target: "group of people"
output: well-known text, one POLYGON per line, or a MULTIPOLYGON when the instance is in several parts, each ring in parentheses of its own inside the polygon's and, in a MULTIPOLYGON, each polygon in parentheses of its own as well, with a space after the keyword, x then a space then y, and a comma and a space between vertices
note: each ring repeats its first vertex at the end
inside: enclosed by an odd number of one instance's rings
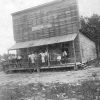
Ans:
MULTIPOLYGON (((41 52, 37 53, 38 52, 33 52, 30 54, 28 56, 29 61, 34 65, 37 65, 38 62, 38 66, 45 64, 48 64, 48 59, 50 62, 50 55, 46 50, 45 52, 41 52)), ((58 61, 61 65, 61 63, 63 59, 64 63, 66 63, 67 57, 68 55, 66 51, 62 51, 64 52, 61 54, 57 54, 56 57, 56 61, 58 61)))
MULTIPOLYGON (((34 67, 35 65, 35 69, 36 67, 38 71, 43 64, 44 67, 44 65, 48 66, 52 60, 51 61, 51 54, 54 56, 52 57, 54 60, 55 61, 59 62, 59 64, 66 63, 67 61, 67 59, 68 55, 66 51, 63 51, 61 54, 57 53, 53 54, 49 52, 49 53, 46 51, 42 51, 40 52, 36 53, 38 52, 32 52, 32 53, 28 55, 28 58, 29 66, 34 67)), ((17 54, 17 56, 13 55, 11 56, 9 56, 9 61, 14 62, 16 62, 16 64, 21 66, 21 62, 22 62, 24 58, 22 56, 18 56, 17 54)))
POLYGON ((12 54, 14 55, 9 55, 8 60, 17 60, 15 61, 19 60, 18 61, 22 59, 23 58, 19 55, 12 54))
POLYGON ((38 66, 41 62, 41 64, 46 63, 47 63, 48 59, 48 52, 46 51, 44 52, 39 52, 41 53, 34 52, 28 55, 29 62, 30 60, 33 65, 37 65, 38 62, 38 66))
POLYGON ((67 61, 68 55, 66 51, 65 52, 64 50, 62 54, 58 54, 57 57, 57 61, 61 64, 63 63, 61 62, 67 63, 67 61))

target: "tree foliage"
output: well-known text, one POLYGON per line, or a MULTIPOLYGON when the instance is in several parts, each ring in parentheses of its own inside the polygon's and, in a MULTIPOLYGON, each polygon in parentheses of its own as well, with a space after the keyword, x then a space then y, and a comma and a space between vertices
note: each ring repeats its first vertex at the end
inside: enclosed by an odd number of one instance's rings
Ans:
POLYGON ((99 47, 100 49, 100 16, 96 14, 94 14, 90 17, 81 17, 80 19, 81 23, 81 27, 80 32, 81 32, 86 36, 92 40, 96 43, 97 53, 98 55, 100 50, 99 47))

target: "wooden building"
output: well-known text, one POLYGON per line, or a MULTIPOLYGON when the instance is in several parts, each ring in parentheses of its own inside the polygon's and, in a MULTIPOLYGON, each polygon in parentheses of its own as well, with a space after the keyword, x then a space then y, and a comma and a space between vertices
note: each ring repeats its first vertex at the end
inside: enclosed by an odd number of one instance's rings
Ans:
MULTIPOLYGON (((47 50, 48 54, 49 52, 48 63, 49 67, 51 67, 55 65, 51 65, 56 61, 56 56, 60 54, 62 55, 62 52, 65 50, 68 54, 67 58, 67 62, 66 66, 69 64, 75 64, 84 63, 88 61, 92 60, 96 58, 96 50, 95 43, 78 31, 81 28, 79 16, 79 12, 76 0, 55 0, 55 1, 45 4, 31 8, 16 12, 12 14, 13 22, 14 38, 16 42, 17 43, 8 50, 17 50, 18 56, 19 54, 24 57, 23 58, 27 59, 29 54, 33 52, 38 52, 47 50)), ((25 65, 29 66, 27 64, 23 64, 25 65)))

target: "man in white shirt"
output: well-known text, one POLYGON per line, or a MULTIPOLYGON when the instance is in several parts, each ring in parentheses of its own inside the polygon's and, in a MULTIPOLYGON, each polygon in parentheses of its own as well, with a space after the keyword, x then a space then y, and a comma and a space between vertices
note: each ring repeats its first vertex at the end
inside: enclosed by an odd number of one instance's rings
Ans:
POLYGON ((42 63, 45 63, 45 53, 42 52, 40 53, 41 57, 42 63))
POLYGON ((31 61, 31 63, 35 63, 35 54, 34 53, 29 55, 28 56, 28 57, 31 61))
POLYGON ((31 59, 32 63, 35 63, 35 54, 31 54, 31 59))
POLYGON ((65 50, 63 53, 63 56, 67 56, 67 52, 65 50))
POLYGON ((64 63, 67 63, 67 55, 68 55, 66 51, 64 49, 63 56, 64 63))

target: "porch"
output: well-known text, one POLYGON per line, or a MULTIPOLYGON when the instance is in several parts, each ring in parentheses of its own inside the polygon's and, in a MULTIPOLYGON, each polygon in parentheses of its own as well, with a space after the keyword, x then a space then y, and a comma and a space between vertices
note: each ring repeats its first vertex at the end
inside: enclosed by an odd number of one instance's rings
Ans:
MULTIPOLYGON (((53 37, 50 39, 48 40, 52 40, 47 44, 48 41, 46 40, 44 40, 40 42, 37 40, 33 42, 31 43, 32 47, 31 45, 30 48, 28 42, 27 49, 25 44, 26 43, 22 44, 17 45, 19 44, 17 44, 13 46, 13 47, 9 49, 9 51, 11 50, 15 50, 17 51, 17 55, 21 55, 22 57, 23 58, 19 61, 16 61, 16 60, 12 62, 12 60, 10 61, 9 59, 8 64, 5 68, 8 70, 21 70, 32 69, 36 69, 36 65, 31 62, 28 58, 28 55, 33 52, 42 53, 40 52, 45 52, 45 51, 47 52, 49 56, 48 56, 46 61, 44 62, 46 63, 42 63, 41 61, 40 68, 41 69, 46 69, 59 68, 70 67, 74 67, 75 70, 78 63, 79 65, 81 61, 82 60, 78 58, 80 58, 80 50, 75 49, 77 48, 75 47, 80 45, 75 45, 79 43, 75 43, 77 42, 76 36, 77 38, 77 34, 70 34, 65 37, 60 36, 57 38, 58 37, 53 37), (62 53, 64 52, 65 50, 67 53, 67 57, 63 59, 62 53), (60 55, 61 56, 61 60, 59 60, 56 58, 60 55), (33 46, 33 44, 34 43, 35 46, 33 46), (36 42, 38 45, 35 44, 36 42), (76 56, 78 55, 79 57, 76 56)), ((78 48, 80 47, 76 47, 78 48)))

